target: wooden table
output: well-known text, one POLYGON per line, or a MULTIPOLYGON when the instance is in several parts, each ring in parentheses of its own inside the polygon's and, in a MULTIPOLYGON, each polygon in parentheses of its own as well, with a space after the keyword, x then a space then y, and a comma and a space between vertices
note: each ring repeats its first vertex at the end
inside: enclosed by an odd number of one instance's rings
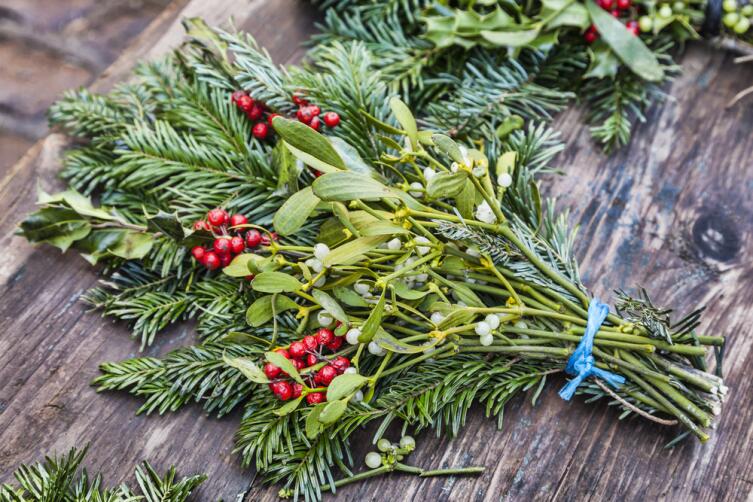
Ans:
MULTIPOLYGON (((753 67, 733 66, 731 56, 702 45, 692 45, 682 61, 684 72, 668 90, 671 100, 650 110, 647 124, 638 127, 631 146, 608 158, 593 145, 576 109, 561 115, 554 126, 564 133, 569 148, 558 160, 570 175, 545 180, 545 192, 560 197, 559 207, 572 209, 572 221, 581 225, 578 253, 586 283, 604 299, 617 287, 646 286, 659 304, 676 306, 680 312, 707 303, 702 331, 728 336, 725 370, 731 392, 712 439, 703 445, 691 440, 672 450, 662 449, 674 433, 634 418, 619 423, 616 412, 601 405, 584 405, 581 398, 567 404, 556 396, 558 383, 551 384, 535 409, 522 397, 509 404, 502 432, 476 408, 458 439, 439 439, 424 433, 411 462, 426 467, 477 464, 488 466, 483 477, 422 479, 396 475, 372 480, 339 491, 336 500, 467 500, 594 499, 749 500, 753 495, 753 338, 753 261, 750 256, 753 221, 753 110, 749 101, 727 110, 724 105, 742 88, 753 83, 753 67)), ((263 487, 231 451, 238 414, 217 421, 195 406, 165 417, 134 416, 140 401, 121 393, 96 394, 89 385, 100 363, 138 355, 138 344, 129 338, 127 328, 88 312, 78 298, 97 282, 96 271, 75 255, 64 256, 50 247, 34 248, 13 233, 15 225, 34 207, 36 183, 50 190, 61 187, 56 177, 66 139, 54 133, 34 146, 13 168, 3 174, 0 184, 2 248, 0 306, 0 481, 8 481, 12 467, 90 441, 89 467, 104 470, 111 484, 131 477, 132 467, 143 458, 162 469, 175 462, 182 473, 206 472, 210 476, 196 500, 233 500, 245 491, 245 500, 276 500, 277 487, 263 487)), ((161 55, 181 40, 180 17, 199 15, 216 25, 233 16, 237 25, 253 33, 280 63, 297 61, 303 53, 298 44, 314 31, 315 12, 306 3, 293 0, 175 0, 92 87, 102 92, 124 78, 136 61, 161 55)), ((191 326, 181 326, 144 353, 156 355, 193 340, 191 326)), ((363 452, 371 437, 366 430, 356 451, 363 452)))

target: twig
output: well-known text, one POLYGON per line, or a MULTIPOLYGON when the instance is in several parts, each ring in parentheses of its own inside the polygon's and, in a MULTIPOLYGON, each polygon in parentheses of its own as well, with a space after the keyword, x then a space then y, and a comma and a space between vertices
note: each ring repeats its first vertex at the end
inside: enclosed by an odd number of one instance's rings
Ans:
POLYGON ((614 399, 627 408, 639 415, 649 420, 662 425, 671 426, 679 424, 677 420, 672 420, 662 419, 648 413, 625 400, 613 391, 599 379, 595 379, 596 384, 605 392, 609 394, 614 399))

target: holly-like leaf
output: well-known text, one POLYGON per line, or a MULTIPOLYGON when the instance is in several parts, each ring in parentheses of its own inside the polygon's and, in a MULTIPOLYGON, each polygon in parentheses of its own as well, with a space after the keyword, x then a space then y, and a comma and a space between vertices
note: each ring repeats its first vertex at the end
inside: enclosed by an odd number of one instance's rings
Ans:
POLYGON ((153 232, 159 232, 181 243, 191 232, 183 227, 176 213, 170 213, 160 210, 158 213, 152 216, 147 214, 147 228, 153 232))
POLYGON ((294 276, 280 272, 263 272, 255 277, 251 284, 255 291, 266 293, 273 293, 292 292, 301 289, 302 285, 294 276))
POLYGON ((588 68, 583 77, 586 78, 601 78, 614 77, 618 72, 620 65, 620 61, 608 45, 601 40, 599 40, 590 47, 588 51, 590 59, 590 63, 588 68))
POLYGON ((38 192, 38 197, 37 204, 42 205, 53 205, 62 203, 68 206, 80 215, 107 221, 116 219, 109 212, 103 209, 94 207, 90 199, 75 190, 71 189, 55 194, 48 194, 40 189, 38 192))
POLYGON ((313 192, 312 187, 308 186, 290 196, 274 215, 273 222, 276 231, 281 235, 292 235, 302 227, 321 201, 313 192))
POLYGON ((124 231, 121 238, 117 242, 117 243, 108 249, 110 253, 121 258, 132 260, 141 259, 150 251, 154 243, 154 239, 152 235, 144 232, 124 231))
POLYGON ((632 34, 622 23, 596 4, 593 0, 586 0, 586 6, 593 22, 601 37, 621 61, 640 77, 648 81, 657 82, 663 80, 664 72, 655 55, 643 42, 639 37, 632 34))
POLYGON ((537 28, 533 29, 508 31, 482 31, 481 34, 484 40, 496 46, 503 47, 523 47, 532 43, 538 36, 541 31, 537 28))
POLYGON ((586 8, 581 2, 570 0, 542 0, 542 6, 541 17, 548 18, 554 15, 546 24, 547 29, 553 29, 562 26, 567 26, 585 29, 590 25, 590 18, 586 8))
POLYGON ((74 210, 64 207, 45 207, 29 215, 20 225, 19 233, 32 243, 48 243, 59 248, 64 252, 74 243, 86 237, 91 232, 91 225, 74 210))
POLYGON ((272 319, 275 314, 279 314, 288 310, 300 308, 295 302, 286 296, 282 295, 267 295, 259 298, 246 310, 246 322, 253 327, 259 327, 265 325, 272 319))

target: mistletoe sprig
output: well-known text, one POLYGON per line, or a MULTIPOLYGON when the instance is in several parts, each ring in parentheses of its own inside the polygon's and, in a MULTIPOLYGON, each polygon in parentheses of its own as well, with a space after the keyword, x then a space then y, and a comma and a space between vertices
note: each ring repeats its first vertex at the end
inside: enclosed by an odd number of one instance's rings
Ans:
MULTIPOLYGON (((57 196, 41 195, 41 209, 20 225, 27 239, 78 251, 104 265, 105 280, 86 299, 105 313, 128 322, 143 344, 150 344, 167 325, 194 318, 200 340, 160 358, 142 357, 104 364, 95 383, 100 390, 125 390, 145 400, 141 412, 169 412, 195 401, 219 416, 243 406, 244 412, 236 439, 244 464, 253 464, 269 482, 282 484, 282 495, 314 501, 342 484, 393 471, 432 475, 401 462, 413 444, 381 445, 382 456, 366 458, 370 471, 353 473, 350 443, 354 434, 369 423, 378 424, 373 440, 378 446, 390 424, 457 435, 472 403, 480 403, 500 425, 504 406, 515 396, 530 389, 534 402, 552 375, 561 374, 587 329, 591 297, 580 279, 572 248, 577 237, 565 217, 540 199, 537 176, 556 171, 550 163, 562 147, 554 133, 537 121, 563 105, 558 93, 528 79, 522 66, 488 70, 490 93, 497 78, 527 82, 491 111, 484 104, 440 95, 432 105, 410 107, 391 93, 392 71, 362 42, 317 47, 308 66, 281 70, 246 35, 212 31, 195 19, 189 23, 190 42, 166 61, 140 67, 137 79, 105 96, 73 93, 52 108, 51 121, 81 139, 67 155, 63 172, 72 189, 57 196), (263 104, 264 123, 273 127, 260 137, 258 123, 238 102, 244 94, 263 104), (338 115, 337 124, 316 128, 301 99, 338 115), (462 125, 449 120, 444 98, 464 117, 462 125)), ((577 391, 664 426, 677 426, 705 441, 727 389, 719 375, 708 372, 706 354, 723 346, 720 334, 697 334, 698 312, 678 320, 643 297, 635 300, 622 293, 619 314, 610 315, 595 335, 593 353, 596 367, 621 375, 626 382, 618 387, 588 378, 577 391)), ((442 474, 467 472, 462 466, 442 474)))
MULTIPOLYGON (((322 34, 313 37, 318 47, 353 41, 363 42, 379 59, 383 71, 391 76, 391 88, 420 108, 427 105, 446 108, 445 121, 453 121, 461 138, 469 116, 481 113, 484 119, 509 115, 514 105, 504 105, 524 94, 541 105, 552 104, 551 97, 536 96, 531 91, 541 84, 566 103, 575 96, 586 105, 593 136, 607 151, 628 143, 633 122, 645 120, 643 113, 651 103, 663 96, 660 88, 680 71, 672 59, 673 49, 702 36, 753 52, 753 9, 744 2, 729 0, 708 6, 706 1, 634 0, 543 0, 534 2, 491 0, 472 1, 408 0, 318 0, 327 15, 322 34), (447 96, 438 104, 436 96, 447 96)), ((523 117, 545 118, 553 109, 545 106, 524 110, 523 117)))

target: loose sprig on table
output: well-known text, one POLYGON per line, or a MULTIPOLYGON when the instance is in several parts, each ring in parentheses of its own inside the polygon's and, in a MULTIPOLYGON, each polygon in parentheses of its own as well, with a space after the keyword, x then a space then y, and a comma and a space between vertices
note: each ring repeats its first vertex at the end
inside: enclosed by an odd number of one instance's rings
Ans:
MULTIPOLYGON (((387 447, 383 437, 390 424, 457 435, 472 403, 480 403, 500 424, 504 406, 512 397, 530 389, 534 402, 551 376, 563 372, 589 328, 593 331, 593 349, 583 356, 583 372, 598 368, 626 379, 623 385, 588 377, 577 391, 664 426, 679 424, 685 432, 705 441, 726 391, 720 375, 707 372, 708 347, 720 352, 724 340, 719 334, 697 335, 698 311, 678 320, 646 299, 620 294, 617 311, 594 328, 587 309, 593 301, 581 281, 572 251, 576 236, 565 216, 540 200, 537 175, 556 172, 550 161, 562 148, 555 133, 535 121, 561 105, 556 93, 534 83, 504 102, 503 115, 468 114, 460 135, 439 95, 434 103, 410 108, 391 93, 394 76, 362 42, 319 47, 306 67, 281 71, 244 35, 213 31, 194 19, 189 25, 190 42, 167 61, 141 66, 136 80, 100 97, 81 90, 52 107, 51 120, 81 140, 67 155, 63 172, 72 189, 57 195, 40 194, 41 209, 23 221, 19 232, 30 240, 78 250, 90 261, 104 265, 105 280, 86 299, 107 314, 131 323, 134 335, 147 345, 169 324, 195 318, 200 341, 159 358, 139 357, 105 365, 95 383, 100 390, 125 390, 146 400, 141 411, 164 413, 196 401, 219 417, 242 405, 245 411, 237 434, 238 452, 271 482, 283 484, 282 495, 314 500, 348 482, 396 470, 421 475, 475 473, 476 467, 424 472, 401 462, 413 443, 387 447), (378 424, 373 440, 384 454, 365 458, 370 471, 352 473, 351 436, 371 422, 378 424), (335 124, 317 128, 311 103, 338 116, 335 124), (260 116, 249 117, 245 95, 264 106, 260 116), (272 129, 262 138, 253 129, 271 116, 272 129)), ((452 101, 456 111, 465 113, 463 99, 452 101)))
POLYGON ((576 98, 585 104, 593 137, 608 150, 627 144, 634 121, 645 121, 644 112, 650 104, 664 95, 661 89, 679 70, 671 56, 688 41, 705 37, 723 46, 753 53, 753 7, 735 0, 707 4, 707 0, 544 0, 532 2, 491 0, 315 0, 325 11, 323 33, 314 36, 314 50, 335 43, 360 41, 378 57, 382 71, 390 76, 390 86, 413 105, 421 108, 430 103, 448 108, 461 136, 468 115, 482 113, 484 121, 516 113, 528 118, 547 118, 551 96, 538 96, 530 91, 539 84, 557 93, 562 105, 576 98), (506 103, 525 96, 535 105, 521 111, 506 103), (462 110, 452 114, 455 103, 462 103, 462 110), (437 96, 445 96, 444 103, 436 103, 437 96))

